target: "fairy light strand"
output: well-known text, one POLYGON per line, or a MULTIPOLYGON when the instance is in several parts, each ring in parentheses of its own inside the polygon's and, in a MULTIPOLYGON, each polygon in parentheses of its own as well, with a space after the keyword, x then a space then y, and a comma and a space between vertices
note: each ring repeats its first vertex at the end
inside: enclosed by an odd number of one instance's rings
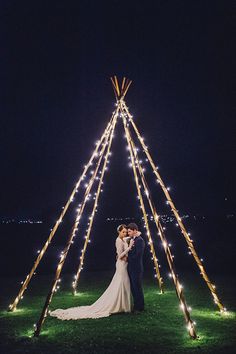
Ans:
POLYGON ((149 190, 147 187, 147 183, 144 179, 143 169, 141 168, 139 160, 137 156, 137 150, 131 136, 128 128, 127 127, 127 122, 124 117, 124 126, 126 131, 127 141, 129 142, 131 157, 132 162, 139 172, 140 177, 144 188, 146 193, 146 197, 149 203, 150 208, 153 215, 156 226, 166 254, 167 260, 173 280, 175 287, 177 296, 179 300, 181 308, 183 311, 184 316, 187 326, 188 331, 191 338, 196 339, 197 335, 195 329, 194 324, 190 316, 184 295, 183 288, 179 282, 178 277, 174 268, 173 256, 172 256, 169 245, 164 234, 163 229, 160 222, 160 218, 157 214, 154 206, 151 200, 149 190))
MULTIPOLYGON (((107 134, 105 142, 103 146, 99 160, 98 160, 96 168, 89 182, 85 192, 83 201, 82 205, 78 209, 77 213, 76 220, 72 228, 72 230, 69 236, 68 241, 64 249, 61 254, 60 260, 57 267, 53 283, 51 288, 46 299, 41 315, 35 327, 34 336, 39 336, 42 326, 46 318, 48 313, 48 309, 51 302, 53 296, 56 290, 58 280, 60 276, 66 257, 68 253, 79 224, 85 205, 87 202, 87 198, 89 194, 94 182, 100 166, 104 153, 111 131, 107 134)), ((113 118, 112 127, 113 127, 116 120, 116 113, 113 118)))
POLYGON ((89 218, 89 223, 87 231, 83 248, 81 253, 79 266, 73 282, 72 285, 73 289, 73 293, 75 296, 77 288, 80 275, 81 272, 83 267, 85 254, 86 252, 87 247, 90 240, 90 236, 96 211, 98 205, 98 201, 100 196, 100 193, 102 188, 103 180, 106 169, 107 164, 109 163, 108 159, 110 155, 110 151, 113 138, 114 130, 116 125, 117 119, 114 124, 114 126, 110 136, 109 143, 105 156, 101 174, 100 177, 96 193, 95 194, 94 205, 91 214, 89 218))
POLYGON ((132 166, 137 190, 141 209, 142 209, 145 226, 147 231, 147 235, 149 242, 150 249, 152 254, 152 259, 154 263, 156 274, 161 294, 162 293, 164 292, 163 285, 163 280, 161 276, 158 262, 153 244, 153 240, 152 239, 148 220, 142 195, 139 183, 135 165, 134 158, 131 147, 130 142, 130 141, 127 136, 126 123, 125 118, 122 114, 123 118, 123 123, 126 134, 127 141, 129 149, 131 161, 132 166))
POLYGON ((19 302, 23 297, 23 295, 29 284, 31 279, 35 273, 36 270, 45 253, 53 238, 69 207, 73 200, 76 193, 77 193, 82 181, 86 174, 88 169, 95 158, 97 157, 98 151, 102 143, 111 129, 112 127, 112 121, 117 110, 113 114, 111 119, 108 124, 105 130, 97 144, 95 149, 89 161, 85 166, 83 172, 75 186, 64 207, 62 207, 62 211, 54 226, 51 230, 49 236, 41 250, 38 253, 38 255, 30 271, 23 282, 18 294, 17 295, 12 304, 10 304, 8 310, 13 311, 16 309, 19 302))
POLYGON ((219 308, 221 312, 225 312, 226 310, 219 298, 214 287, 207 274, 201 260, 198 256, 194 246, 193 241, 189 236, 174 204, 171 198, 168 190, 165 186, 163 181, 153 160, 140 134, 136 125, 133 120, 132 116, 129 112, 128 108, 123 100, 122 105, 122 109, 124 110, 128 117, 140 142, 143 149, 157 179, 157 180, 161 187, 167 199, 168 204, 170 205, 171 210, 174 214, 178 224, 190 250, 192 255, 194 258, 200 270, 200 273, 205 281, 213 297, 214 302, 219 308))

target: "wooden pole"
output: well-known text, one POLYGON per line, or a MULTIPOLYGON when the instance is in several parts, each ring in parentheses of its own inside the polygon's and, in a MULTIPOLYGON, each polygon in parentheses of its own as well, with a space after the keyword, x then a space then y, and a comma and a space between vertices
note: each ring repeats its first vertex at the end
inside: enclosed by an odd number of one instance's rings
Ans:
MULTIPOLYGON (((62 251, 60 260, 58 264, 53 282, 49 292, 46 299, 41 315, 36 325, 34 336, 39 336, 42 326, 46 318, 48 313, 48 309, 52 299, 53 295, 57 289, 57 284, 65 261, 71 245, 73 243, 73 239, 78 228, 78 225, 84 209, 88 196, 93 185, 95 179, 97 175, 103 156, 108 140, 112 130, 110 130, 106 137, 104 144, 103 142, 103 147, 95 170, 85 191, 83 202, 81 206, 77 212, 76 220, 73 226, 66 245, 63 251, 62 251)), ((118 109, 117 109, 113 119, 112 126, 113 129, 115 121, 116 123, 118 109)))
POLYGON ((62 211, 59 217, 51 231, 47 240, 43 246, 36 259, 30 271, 26 277, 17 295, 12 304, 9 305, 9 311, 13 311, 16 309, 19 302, 23 297, 23 295, 29 284, 31 279, 35 273, 36 270, 45 253, 53 238, 69 207, 73 200, 76 193, 77 193, 82 181, 84 178, 91 164, 97 156, 99 149, 106 136, 111 129, 112 123, 113 118, 115 113, 113 113, 112 117, 108 124, 97 145, 88 163, 84 168, 83 172, 75 186, 65 205, 62 209, 62 211))
POLYGON ((196 339, 197 337, 193 322, 190 316, 187 305, 184 295, 182 287, 178 279, 177 273, 176 273, 175 269, 172 255, 160 221, 160 220, 150 196, 151 195, 144 175, 143 170, 139 162, 136 146, 135 145, 128 128, 126 119, 124 117, 127 140, 129 143, 130 150, 132 157, 132 162, 138 171, 144 188, 145 192, 151 211, 153 215, 157 230, 161 240, 166 254, 167 260, 173 280, 175 287, 177 296, 179 300, 181 309, 183 310, 184 317, 187 324, 187 328, 189 332, 190 338, 196 339))
POLYGON ((129 82, 127 84, 126 88, 124 90, 122 97, 123 100, 124 98, 125 97, 128 90, 132 82, 130 79, 129 82))
POLYGON ((87 231, 85 238, 85 242, 83 248, 78 269, 73 282, 72 285, 73 289, 73 293, 75 296, 77 289, 78 283, 81 271, 82 271, 84 260, 85 255, 88 244, 90 241, 90 236, 96 211, 98 204, 98 202, 102 188, 103 181, 105 172, 107 167, 108 159, 109 156, 115 128, 116 122, 114 123, 113 129, 110 136, 109 143, 105 156, 101 174, 95 198, 93 209, 89 219, 89 223, 87 231))
POLYGON ((112 84, 112 85, 116 99, 118 99, 118 92, 117 91, 115 82, 113 78, 111 77, 110 77, 112 84))
POLYGON ((116 76, 114 76, 115 86, 116 84, 117 95, 119 99, 120 96, 120 91, 118 81, 116 76))
POLYGON ((202 276, 211 292, 215 305, 216 303, 221 312, 225 312, 226 311, 216 292, 215 287, 210 280, 206 272, 201 260, 198 255, 193 244, 193 240, 189 236, 188 232, 187 232, 185 227, 171 198, 167 188, 166 187, 150 154, 147 147, 144 142, 138 130, 136 125, 133 120, 132 116, 129 112, 127 107, 124 102, 122 107, 128 116, 129 120, 131 123, 145 153, 150 164, 157 179, 157 181, 160 185, 167 199, 167 201, 171 208, 171 210, 174 214, 178 224, 181 230, 181 232, 185 239, 187 243, 189 249, 196 262, 202 276))
POLYGON ((147 232, 147 236, 149 241, 150 251, 152 254, 152 259, 155 267, 156 275, 161 293, 165 292, 164 291, 163 286, 163 280, 160 273, 158 261, 155 250, 154 248, 150 230, 149 224, 145 207, 141 191, 137 174, 131 149, 130 141, 127 136, 127 131, 126 127, 125 118, 123 114, 122 114, 124 129, 125 129, 126 137, 130 153, 131 161, 132 166, 135 180, 138 197, 142 211, 145 225, 147 232))
POLYGON ((121 91, 123 92, 124 87, 126 79, 124 76, 122 82, 121 91))

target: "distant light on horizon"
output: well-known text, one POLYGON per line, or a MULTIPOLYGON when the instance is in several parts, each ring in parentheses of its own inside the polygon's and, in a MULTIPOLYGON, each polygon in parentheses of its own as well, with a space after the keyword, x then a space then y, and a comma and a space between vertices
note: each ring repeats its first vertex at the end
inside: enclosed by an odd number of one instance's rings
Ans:
POLYGON ((44 222, 40 220, 22 219, 24 220, 16 219, 3 219, 2 221, 1 219, 1 224, 41 224, 44 222))

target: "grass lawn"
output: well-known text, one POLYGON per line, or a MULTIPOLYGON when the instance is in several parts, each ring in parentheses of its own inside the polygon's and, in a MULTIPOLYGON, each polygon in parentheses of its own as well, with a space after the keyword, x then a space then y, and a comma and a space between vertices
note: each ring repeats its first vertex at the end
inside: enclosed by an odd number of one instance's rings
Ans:
MULTIPOLYGON (((37 275, 32 281, 24 297, 17 310, 12 313, 5 311, 17 292, 21 279, 6 278, 1 280, 1 304, 0 313, 1 353, 8 354, 14 353, 31 354, 48 353, 52 354, 69 353, 140 353, 146 354, 157 353, 222 353, 227 354, 235 352, 236 339, 235 299, 233 294, 235 283, 234 277, 213 277, 225 306, 229 311, 227 315, 220 315, 215 306, 207 287, 200 277, 185 276, 184 287, 187 302, 192 308, 191 316, 197 324, 196 329, 199 336, 199 340, 193 340, 189 338, 183 316, 180 310, 174 289, 171 283, 167 279, 165 295, 160 295, 154 279, 145 279, 144 284, 146 311, 141 314, 118 314, 102 319, 91 319, 72 321, 61 321, 55 318, 48 317, 44 324, 39 338, 30 337, 33 332, 33 324, 37 322, 51 281, 51 277, 37 275)), ((71 276, 62 276, 62 283, 60 291, 56 293, 51 304, 51 309, 91 304, 100 296, 111 280, 111 273, 83 273, 79 286, 78 295, 73 296, 70 291, 71 276)))

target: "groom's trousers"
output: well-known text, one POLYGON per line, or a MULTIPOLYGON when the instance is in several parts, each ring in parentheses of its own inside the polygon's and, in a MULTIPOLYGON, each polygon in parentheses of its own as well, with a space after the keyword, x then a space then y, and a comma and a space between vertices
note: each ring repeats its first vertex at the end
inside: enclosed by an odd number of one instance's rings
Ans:
POLYGON ((139 273, 134 272, 134 273, 128 269, 128 272, 130 280, 131 289, 132 297, 133 295, 134 306, 133 310, 141 311, 144 310, 144 298, 142 284, 143 272, 137 272, 139 273))

